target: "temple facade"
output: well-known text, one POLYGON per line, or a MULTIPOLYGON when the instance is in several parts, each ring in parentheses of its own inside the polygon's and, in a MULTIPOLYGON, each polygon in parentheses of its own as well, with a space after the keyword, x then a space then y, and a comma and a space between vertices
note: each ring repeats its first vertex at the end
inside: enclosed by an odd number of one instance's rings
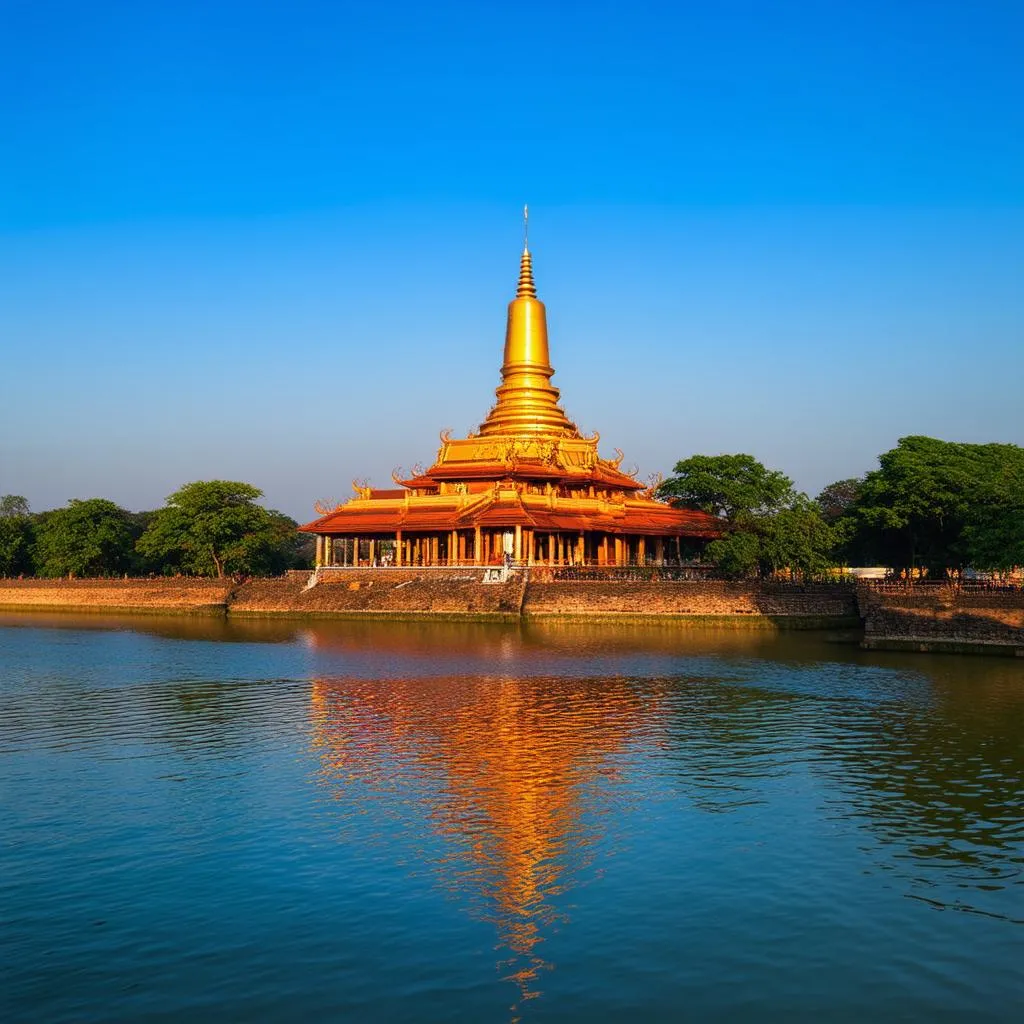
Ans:
POLYGON ((496 402, 477 432, 460 439, 443 432, 436 460, 430 468, 405 477, 393 473, 395 487, 383 490, 354 483, 354 497, 300 528, 316 537, 316 566, 582 565, 614 566, 674 563, 690 558, 721 531, 719 520, 702 512, 674 507, 655 498, 656 482, 644 483, 619 468, 623 457, 604 459, 598 453, 599 435, 583 436, 559 405, 559 390, 552 385, 545 306, 537 297, 529 249, 524 244, 516 296, 509 304, 501 379, 496 402))

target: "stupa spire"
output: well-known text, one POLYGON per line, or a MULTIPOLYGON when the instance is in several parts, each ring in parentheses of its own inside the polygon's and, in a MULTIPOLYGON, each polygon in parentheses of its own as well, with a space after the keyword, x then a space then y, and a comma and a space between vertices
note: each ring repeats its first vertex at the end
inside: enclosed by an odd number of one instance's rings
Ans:
POLYGON ((520 261, 520 271, 515 298, 509 303, 501 385, 496 392, 498 401, 480 428, 482 435, 525 435, 579 433, 558 404, 559 390, 549 382, 554 370, 550 363, 545 306, 538 298, 533 276, 532 257, 528 245, 528 207, 524 207, 524 246, 520 261))
POLYGON ((533 277, 532 266, 532 259, 528 246, 528 206, 524 204, 523 213, 523 225, 524 243, 520 266, 520 272, 516 295, 517 298, 526 297, 536 298, 536 289, 533 277))

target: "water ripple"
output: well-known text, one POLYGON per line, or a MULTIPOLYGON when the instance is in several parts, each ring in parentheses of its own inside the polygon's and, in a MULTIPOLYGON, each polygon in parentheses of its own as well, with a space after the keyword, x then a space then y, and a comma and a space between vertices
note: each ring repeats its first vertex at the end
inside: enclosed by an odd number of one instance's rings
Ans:
POLYGON ((695 1017, 1011 1019, 1022 994, 1019 963, 1024 885, 1024 694, 1018 670, 974 659, 892 659, 803 638, 541 631, 256 626, 206 637, 195 623, 142 627, 0 629, 0 981, 6 1019, 25 1020, 347 1017, 402 1020, 675 1019, 682 1004, 695 1017))

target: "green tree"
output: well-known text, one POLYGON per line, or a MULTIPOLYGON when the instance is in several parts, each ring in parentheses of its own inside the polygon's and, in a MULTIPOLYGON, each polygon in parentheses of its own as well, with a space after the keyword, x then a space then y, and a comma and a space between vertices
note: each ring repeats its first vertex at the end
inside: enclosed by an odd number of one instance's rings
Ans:
POLYGON ((7 494, 0 497, 0 518, 27 518, 30 514, 30 507, 27 499, 19 495, 7 494))
POLYGON ((725 575, 737 577, 758 574, 766 576, 785 569, 802 574, 817 574, 831 565, 830 553, 836 542, 836 533, 823 516, 819 507, 794 488, 791 480, 780 471, 770 470, 748 454, 710 456, 696 455, 676 464, 673 476, 660 485, 659 495, 679 504, 700 508, 723 519, 724 535, 707 545, 706 554, 725 575))
POLYGON ((1010 444, 971 444, 948 442, 923 436, 902 437, 895 448, 879 456, 879 468, 866 475, 860 492, 848 511, 855 532, 853 543, 868 559, 897 568, 927 567, 933 574, 967 565, 986 569, 1021 564, 1017 557, 1023 544, 1020 510, 1024 507, 1024 449, 1010 444))
POLYGON ((32 569, 31 553, 32 523, 28 501, 23 496, 13 495, 2 495, 0 499, 0 576, 6 576, 30 573, 32 569))
POLYGON ((1016 567, 1024 566, 1024 495, 1014 501, 1010 500, 984 505, 972 510, 963 533, 961 547, 966 563, 977 569, 1005 572, 1016 567))
POLYGON ((293 564, 297 544, 294 521, 280 513, 269 511, 256 502, 263 494, 258 488, 242 482, 215 480, 189 483, 168 497, 166 506, 155 513, 137 545, 138 551, 146 558, 159 560, 166 570, 221 577, 231 574, 255 575, 279 572, 293 564))
POLYGON ((852 511, 862 492, 864 481, 863 477, 840 480, 827 485, 819 494, 815 500, 822 516, 831 529, 834 543, 832 557, 835 562, 842 564, 855 564, 860 561, 858 548, 854 543, 857 531, 852 511))
POLYGON ((66 507, 41 514, 35 533, 36 561, 40 574, 46 576, 85 576, 108 575, 127 571, 132 567, 135 538, 131 528, 130 513, 107 499, 73 500, 66 507))
POLYGON ((824 518, 829 522, 834 522, 846 516, 860 495, 864 481, 863 477, 840 480, 827 485, 819 494, 815 500, 824 518))
POLYGON ((779 471, 769 470, 749 454, 722 455, 695 455, 676 463, 674 474, 659 486, 659 495, 685 506, 698 508, 711 514, 723 516, 732 522, 738 514, 766 514, 782 507, 793 498, 792 481, 779 471))

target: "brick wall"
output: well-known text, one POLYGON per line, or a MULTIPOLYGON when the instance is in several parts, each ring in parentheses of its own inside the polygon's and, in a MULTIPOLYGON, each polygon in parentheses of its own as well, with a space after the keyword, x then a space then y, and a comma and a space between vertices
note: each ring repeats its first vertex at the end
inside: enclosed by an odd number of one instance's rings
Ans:
POLYGON ((854 589, 846 584, 792 585, 784 584, 716 581, 654 582, 531 582, 526 587, 524 613, 530 615, 631 615, 771 616, 854 618, 857 614, 854 589))
POLYGON ((858 589, 858 599, 865 626, 866 645, 885 640, 937 640, 955 643, 1016 645, 1024 648, 1024 590, 964 590, 944 585, 918 585, 910 589, 891 589, 863 586, 858 589))
POLYGON ((161 578, 153 579, 0 579, 0 607, 17 608, 116 609, 148 609, 177 611, 200 610, 225 606, 232 588, 232 581, 183 578, 161 578))
POLYGON ((755 618, 769 616, 840 618, 856 615, 852 588, 834 585, 801 586, 700 581, 665 583, 617 581, 528 583, 524 573, 513 573, 506 583, 483 583, 483 569, 466 568, 445 570, 387 569, 348 570, 324 573, 322 582, 307 590, 308 572, 295 572, 276 579, 255 579, 236 587, 228 581, 169 578, 154 580, 0 580, 0 607, 19 608, 198 610, 219 608, 242 614, 470 615, 516 617, 522 612, 536 616, 667 616, 699 615, 755 618))
POLYGON ((521 574, 513 574, 506 583, 483 583, 484 570, 469 568, 445 570, 366 569, 324 573, 320 583, 305 590, 306 577, 300 581, 288 579, 250 581, 239 588, 231 604, 231 612, 253 614, 352 614, 411 615, 452 614, 519 617, 526 578, 521 574))

